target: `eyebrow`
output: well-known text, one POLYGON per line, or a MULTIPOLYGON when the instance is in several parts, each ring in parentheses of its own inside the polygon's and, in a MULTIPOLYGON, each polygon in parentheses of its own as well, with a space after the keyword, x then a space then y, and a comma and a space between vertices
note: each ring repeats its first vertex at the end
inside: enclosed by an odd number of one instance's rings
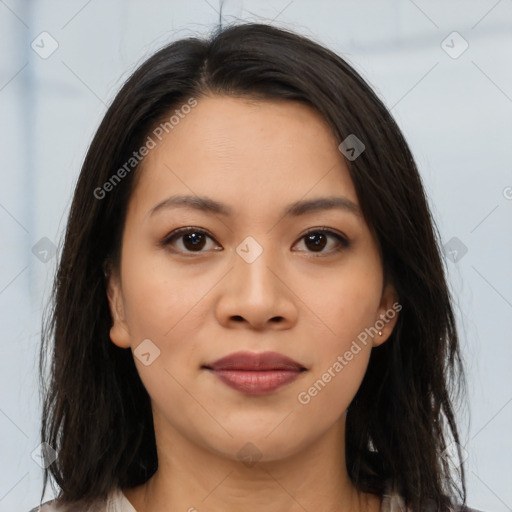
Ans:
MULTIPOLYGON (((349 212, 357 216, 361 216, 361 211, 358 205, 346 197, 336 197, 323 197, 306 200, 299 200, 287 206, 284 210, 282 217, 290 216, 295 217, 304 215, 312 212, 337 209, 349 212)), ((168 198, 155 205, 149 212, 150 216, 165 209, 176 208, 190 208, 201 211, 226 216, 233 216, 234 213, 231 207, 210 198, 204 196, 184 195, 176 195, 168 198)))

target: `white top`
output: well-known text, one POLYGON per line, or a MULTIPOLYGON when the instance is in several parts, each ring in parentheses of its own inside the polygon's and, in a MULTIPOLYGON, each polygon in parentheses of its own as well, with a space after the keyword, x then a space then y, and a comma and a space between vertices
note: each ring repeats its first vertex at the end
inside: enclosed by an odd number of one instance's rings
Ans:
MULTIPOLYGON (((101 512, 137 512, 120 488, 113 490, 107 500, 106 505, 101 512)), ((406 508, 402 497, 397 493, 388 488, 387 492, 382 496, 382 500, 380 512, 413 512, 406 508)), ((54 504, 54 501, 50 501, 39 507, 34 508, 29 512, 63 512, 63 508, 54 504)), ((475 509, 467 508, 464 511, 471 512, 481 512, 475 509)), ((458 506, 454 512, 460 512, 458 506)), ((100 512, 97 507, 94 512, 100 512)), ((82 512, 74 510, 73 512, 82 512)))
MULTIPOLYGON (((121 489, 115 489, 107 499, 105 507, 102 511, 107 512, 137 512, 124 494, 121 489)), ((63 509, 54 503, 55 500, 46 503, 39 507, 34 508, 29 512, 61 512, 63 509)))
MULTIPOLYGON (((100 511, 102 512, 137 512, 120 488, 113 491, 107 499, 105 508, 100 511)), ((381 512, 405 512, 405 508, 399 507, 402 503, 399 497, 395 496, 391 497, 385 495, 382 503, 381 512), (399 501, 396 504, 397 497, 399 501)), ((54 504, 54 501, 50 501, 39 507, 34 508, 29 512, 62 512, 63 508, 54 504)))

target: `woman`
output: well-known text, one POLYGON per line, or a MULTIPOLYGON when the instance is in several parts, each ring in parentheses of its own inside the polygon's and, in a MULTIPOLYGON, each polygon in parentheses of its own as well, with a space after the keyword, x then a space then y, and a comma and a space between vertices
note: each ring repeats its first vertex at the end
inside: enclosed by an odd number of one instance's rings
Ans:
POLYGON ((139 67, 122 88, 105 115, 88 152, 76 188, 54 290, 54 306, 41 349, 42 385, 48 346, 52 342, 51 377, 44 396, 41 436, 59 455, 45 470, 43 496, 49 477, 59 485, 58 499, 41 507, 41 511, 86 510, 150 511, 179 510, 312 511, 466 510, 464 474, 451 398, 465 384, 458 339, 435 228, 413 156, 392 117, 364 80, 339 56, 303 36, 262 24, 244 24, 217 31, 209 40, 185 39, 166 46, 139 67))

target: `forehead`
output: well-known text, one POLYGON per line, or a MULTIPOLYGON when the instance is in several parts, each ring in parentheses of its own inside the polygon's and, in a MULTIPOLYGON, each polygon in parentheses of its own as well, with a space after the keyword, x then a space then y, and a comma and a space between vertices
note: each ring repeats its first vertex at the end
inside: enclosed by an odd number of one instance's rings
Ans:
POLYGON ((337 192, 357 203, 357 198, 343 157, 338 148, 338 143, 328 124, 318 112, 310 106, 294 101, 273 101, 221 96, 199 98, 196 106, 173 120, 179 120, 160 135, 161 141, 150 133, 155 144, 143 161, 134 194, 136 202, 154 202, 171 193, 181 193, 216 196, 227 202, 271 208, 276 202, 291 202, 309 194, 313 196, 337 192))
POLYGON ((306 149, 310 152, 314 146, 319 146, 318 152, 324 152, 327 145, 336 147, 336 140, 325 120, 316 110, 309 106, 295 101, 281 101, 259 100, 221 96, 200 98, 195 107, 178 122, 164 142, 179 144, 185 149, 192 147, 201 154, 205 152, 215 152, 220 156, 227 154, 247 159, 265 158, 270 155, 291 159, 306 149), (304 147, 306 139, 312 142, 304 147))

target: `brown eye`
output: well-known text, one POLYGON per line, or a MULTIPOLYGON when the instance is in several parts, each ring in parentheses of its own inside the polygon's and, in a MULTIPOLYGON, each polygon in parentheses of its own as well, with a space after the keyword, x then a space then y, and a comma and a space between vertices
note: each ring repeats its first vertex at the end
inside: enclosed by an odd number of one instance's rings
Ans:
POLYGON ((321 253, 328 253, 337 252, 349 246, 350 245, 347 239, 336 232, 325 228, 318 228, 311 230, 299 240, 303 240, 307 250, 306 252, 321 253), (331 239, 334 239, 334 243, 328 244, 331 239), (327 247, 327 250, 323 250, 327 247))
POLYGON ((183 240, 183 245, 189 250, 200 250, 204 247, 206 243, 206 239, 205 235, 201 233, 192 232, 182 236, 183 240))
MULTIPOLYGON (((207 250, 212 249, 211 245, 207 247, 209 241, 215 242, 214 240, 206 231, 196 228, 182 228, 175 231, 165 238, 162 243, 163 246, 170 246, 174 251, 187 253, 188 252, 207 252, 203 250, 206 246, 207 250)), ((212 244, 218 248, 218 245, 212 244)))
POLYGON ((307 248, 315 252, 322 251, 327 243, 327 236, 323 233, 312 233, 314 234, 309 234, 305 236, 304 241, 305 239, 305 244, 307 248))

